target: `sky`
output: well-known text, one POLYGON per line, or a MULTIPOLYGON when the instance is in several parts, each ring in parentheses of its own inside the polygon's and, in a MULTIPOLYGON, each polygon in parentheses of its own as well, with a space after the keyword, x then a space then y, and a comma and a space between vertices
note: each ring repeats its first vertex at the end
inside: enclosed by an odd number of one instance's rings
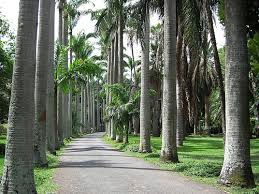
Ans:
MULTIPOLYGON (((6 18, 9 22, 11 26, 15 33, 17 29, 18 14, 19 12, 19 0, 0 0, 0 11, 6 18)), ((95 21, 91 21, 90 16, 90 15, 86 16, 82 16, 74 30, 75 34, 83 30, 86 34, 90 33, 95 31, 95 21)), ((218 19, 215 16, 216 24, 213 26, 215 27, 215 31, 217 42, 219 48, 224 46, 225 44, 225 35, 223 26, 219 23, 218 19)), ((95 0, 94 2, 95 6, 91 5, 93 4, 86 5, 82 8, 91 9, 100 9, 105 7, 104 0, 95 0)), ((151 25, 156 25, 159 21, 157 16, 152 14, 151 19, 151 25)), ((58 11, 56 8, 56 28, 55 33, 57 38, 58 26, 58 11)), ((140 51, 140 46, 136 45, 135 49, 135 53, 138 58, 140 51)), ((126 48, 126 54, 129 54, 130 52, 129 48, 126 48)), ((126 46, 126 44, 127 38, 125 36, 124 40, 126 46)), ((95 42, 96 41, 92 40, 92 43, 96 46, 95 42)), ((99 51, 95 51, 96 53, 99 51)))

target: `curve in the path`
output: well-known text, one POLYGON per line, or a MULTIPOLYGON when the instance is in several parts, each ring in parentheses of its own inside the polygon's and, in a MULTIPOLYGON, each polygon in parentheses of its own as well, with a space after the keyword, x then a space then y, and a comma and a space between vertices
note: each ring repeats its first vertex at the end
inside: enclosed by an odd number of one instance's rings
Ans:
POLYGON ((105 144, 102 140, 103 133, 95 133, 73 141, 65 151, 61 159, 61 163, 56 172, 54 180, 60 187, 58 193, 63 194, 92 194, 119 193, 124 194, 128 193, 173 194, 204 194, 220 194, 221 192, 212 187, 194 182, 176 173, 162 170, 157 167, 139 159, 125 155, 125 154, 115 150, 109 146, 105 144))

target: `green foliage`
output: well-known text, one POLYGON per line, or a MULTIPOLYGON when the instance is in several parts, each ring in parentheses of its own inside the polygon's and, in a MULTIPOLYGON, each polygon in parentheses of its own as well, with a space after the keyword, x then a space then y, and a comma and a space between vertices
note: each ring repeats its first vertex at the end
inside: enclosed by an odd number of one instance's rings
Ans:
POLYGON ((259 33, 256 33, 253 38, 248 41, 248 45, 250 57, 250 63, 251 67, 250 76, 251 89, 250 90, 252 94, 252 99, 250 99, 250 111, 252 128, 253 132, 258 133, 259 133, 259 131, 255 131, 259 129, 259 83, 259 33))
POLYGON ((96 76, 100 76, 103 71, 102 64, 95 56, 91 57, 94 47, 89 43, 88 39, 94 36, 93 34, 89 34, 85 35, 85 34, 81 32, 77 36, 73 36, 70 41, 70 47, 72 50, 75 58, 70 66, 66 68, 67 62, 67 56, 69 48, 62 45, 57 45, 56 50, 56 82, 59 88, 65 93, 67 93, 72 90, 76 90, 77 92, 77 88, 81 84, 86 84, 89 78, 96 76))
POLYGON ((256 74, 258 75, 259 73, 259 33, 256 33, 252 39, 249 39, 248 44, 249 49, 250 57, 251 70, 256 74))
POLYGON ((220 101, 219 90, 213 90, 213 91, 210 96, 209 100, 210 106, 210 112, 211 122, 212 126, 219 127, 221 126, 221 106, 220 101))
POLYGON ((11 89, 11 83, 13 67, 13 63, 14 63, 13 59, 15 51, 14 50, 14 38, 15 38, 11 30, 7 21, 4 16, 0 14, 0 123, 4 118, 6 121, 8 114, 9 104, 11 89))
POLYGON ((218 14, 220 21, 220 23, 224 25, 225 19, 225 9, 224 0, 219 0, 218 7, 218 14))

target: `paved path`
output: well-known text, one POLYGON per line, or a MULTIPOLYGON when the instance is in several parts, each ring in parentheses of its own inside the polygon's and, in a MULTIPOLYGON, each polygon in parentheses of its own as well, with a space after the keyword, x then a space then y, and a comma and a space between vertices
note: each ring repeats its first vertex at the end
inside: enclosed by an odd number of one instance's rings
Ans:
POLYGON ((176 173, 158 169, 159 168, 134 157, 130 157, 118 151, 103 143, 102 138, 103 133, 96 133, 76 140, 65 150, 64 154, 61 158, 61 166, 56 170, 55 181, 60 187, 59 194, 98 194, 119 193, 123 194, 130 193, 175 194, 189 194, 193 193, 202 194, 220 194, 221 192, 209 186, 196 183, 176 173))

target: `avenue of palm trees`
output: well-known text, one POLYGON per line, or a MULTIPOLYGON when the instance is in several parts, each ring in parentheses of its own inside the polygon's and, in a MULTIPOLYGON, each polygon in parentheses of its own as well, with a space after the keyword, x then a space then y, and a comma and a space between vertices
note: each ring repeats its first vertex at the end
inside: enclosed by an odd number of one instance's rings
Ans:
POLYGON ((139 137, 138 153, 153 153, 151 137, 161 137, 160 162, 165 163, 179 163, 178 150, 184 145, 187 136, 216 136, 222 138, 224 143, 224 159, 218 181, 222 185, 249 188, 257 187, 252 168, 250 154, 250 139, 259 136, 259 91, 259 80, 258 75, 259 55, 254 48, 259 48, 259 24, 258 19, 259 5, 256 0, 245 1, 241 0, 114 0, 105 0, 105 9, 89 10, 87 6, 96 2, 88 0, 20 0, 18 26, 15 44, 15 52, 11 88, 4 167, 1 185, 1 193, 37 193, 34 177, 34 167, 48 167, 47 153, 53 154, 64 146, 64 141, 76 134, 83 135, 87 133, 104 132, 113 142, 128 144, 131 137, 139 137), (90 33, 82 32, 75 34, 74 30, 80 18, 85 15, 91 15, 91 19, 96 22, 96 31, 90 33), (225 28, 226 45, 223 49, 218 49, 215 32, 214 17, 218 17, 225 28), (159 15, 159 25, 151 26, 151 18, 154 14, 159 15), (55 21, 58 21, 58 36, 55 40, 55 21), (140 45, 140 57, 136 55, 136 46, 140 45), (93 43, 91 39, 97 39, 98 43, 93 43), (95 54, 98 47, 100 54, 95 54), (252 14, 257 14, 256 20, 252 14))

